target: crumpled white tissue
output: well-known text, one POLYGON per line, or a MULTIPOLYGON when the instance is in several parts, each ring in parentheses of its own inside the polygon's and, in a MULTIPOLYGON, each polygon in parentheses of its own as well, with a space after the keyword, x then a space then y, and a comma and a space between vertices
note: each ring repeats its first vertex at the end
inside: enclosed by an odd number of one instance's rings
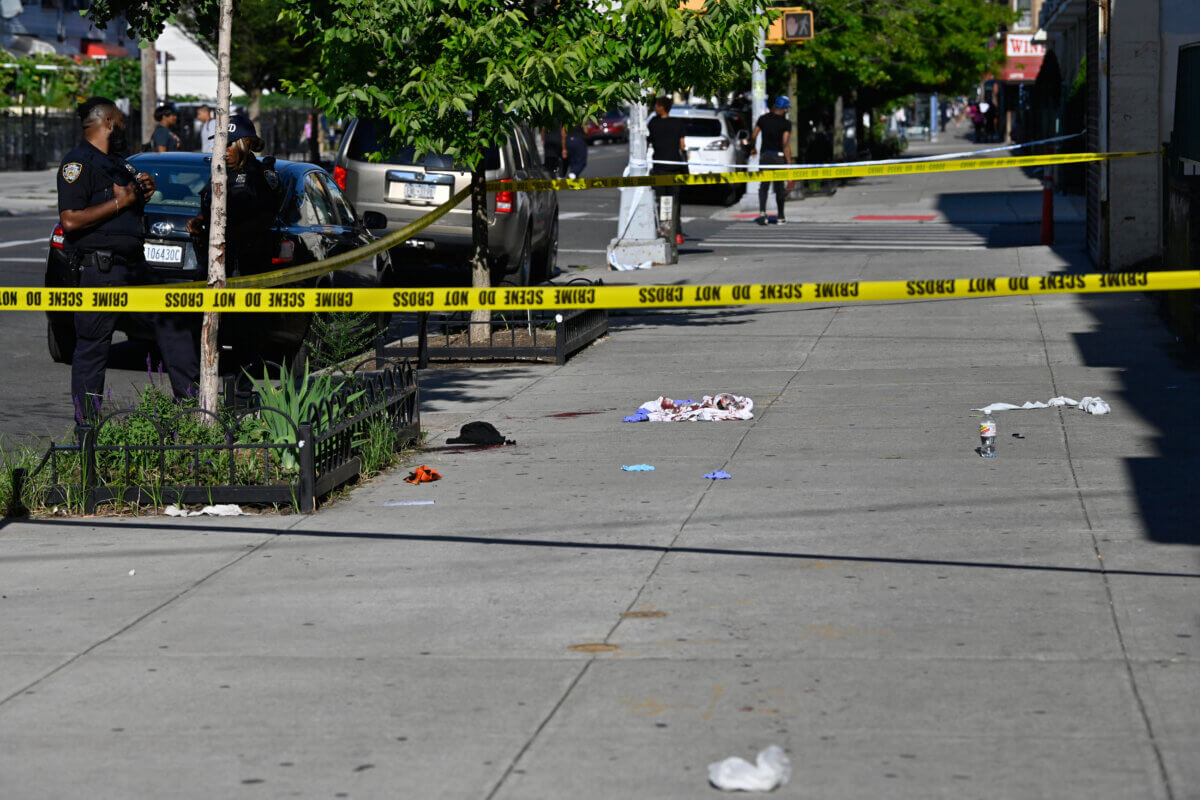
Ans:
POLYGON ((1109 413, 1111 409, 1108 403, 1099 397, 1084 397, 1079 401, 1063 396, 1059 396, 1051 399, 1044 403, 1027 401, 1021 405, 1002 402, 993 403, 982 408, 972 409, 988 414, 1006 410, 1026 410, 1065 406, 1073 406, 1094 415, 1101 415, 1109 413))
POLYGON ((652 268, 652 261, 646 261, 639 264, 620 264, 616 259, 615 253, 609 253, 609 264, 612 269, 619 271, 642 270, 652 268))
POLYGON ((163 511, 167 516, 180 517, 191 517, 204 515, 217 516, 231 516, 246 515, 237 504, 221 504, 204 506, 200 511, 189 511, 172 504, 167 506, 163 511))
POLYGON ((778 787, 787 783, 791 774, 790 760, 778 745, 770 745, 758 754, 755 765, 739 757, 732 757, 708 765, 709 781, 717 788, 727 791, 771 791, 778 787))

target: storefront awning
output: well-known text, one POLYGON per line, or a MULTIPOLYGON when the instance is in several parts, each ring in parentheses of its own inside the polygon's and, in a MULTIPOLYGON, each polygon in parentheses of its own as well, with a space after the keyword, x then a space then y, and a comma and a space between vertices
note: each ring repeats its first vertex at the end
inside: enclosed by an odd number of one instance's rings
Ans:
POLYGON ((128 55, 128 51, 125 47, 104 42, 98 41, 88 41, 84 43, 83 51, 83 55, 94 58, 123 57, 128 55))

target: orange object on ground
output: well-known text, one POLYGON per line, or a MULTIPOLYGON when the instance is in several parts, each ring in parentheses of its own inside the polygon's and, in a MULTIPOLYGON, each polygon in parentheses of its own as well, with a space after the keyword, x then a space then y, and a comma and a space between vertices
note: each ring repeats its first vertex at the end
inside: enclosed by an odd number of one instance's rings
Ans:
POLYGON ((442 479, 439 473, 435 470, 424 465, 421 465, 414 470, 404 481, 414 484, 436 481, 442 479))

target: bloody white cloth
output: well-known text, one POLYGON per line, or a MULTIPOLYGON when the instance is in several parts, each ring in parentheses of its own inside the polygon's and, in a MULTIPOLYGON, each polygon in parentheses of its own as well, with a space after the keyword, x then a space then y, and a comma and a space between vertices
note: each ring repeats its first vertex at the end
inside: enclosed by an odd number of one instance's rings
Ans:
POLYGON ((639 406, 639 416, 644 415, 647 421, 693 421, 748 420, 753 418, 752 410, 754 405, 752 398, 725 393, 712 396, 704 396, 700 402, 677 402, 664 396, 639 406))

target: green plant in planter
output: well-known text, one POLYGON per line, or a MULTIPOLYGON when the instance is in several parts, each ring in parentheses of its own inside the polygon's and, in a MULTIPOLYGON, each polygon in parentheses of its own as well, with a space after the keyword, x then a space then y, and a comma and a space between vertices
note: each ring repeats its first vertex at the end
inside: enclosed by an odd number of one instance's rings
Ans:
MULTIPOLYGON (((313 423, 314 435, 328 429, 336 421, 329 418, 329 409, 339 406, 345 409, 365 394, 363 390, 344 394, 345 379, 327 373, 312 375, 306 360, 303 375, 298 378, 285 367, 281 371, 278 385, 272 384, 265 369, 261 382, 247 374, 253 384, 261 408, 279 410, 287 419, 276 413, 261 413, 257 416, 261 433, 267 441, 277 444, 296 443, 296 432, 288 420, 298 425, 303 422, 313 423)), ((298 469, 298 461, 293 450, 284 450, 280 461, 284 469, 298 469)))

